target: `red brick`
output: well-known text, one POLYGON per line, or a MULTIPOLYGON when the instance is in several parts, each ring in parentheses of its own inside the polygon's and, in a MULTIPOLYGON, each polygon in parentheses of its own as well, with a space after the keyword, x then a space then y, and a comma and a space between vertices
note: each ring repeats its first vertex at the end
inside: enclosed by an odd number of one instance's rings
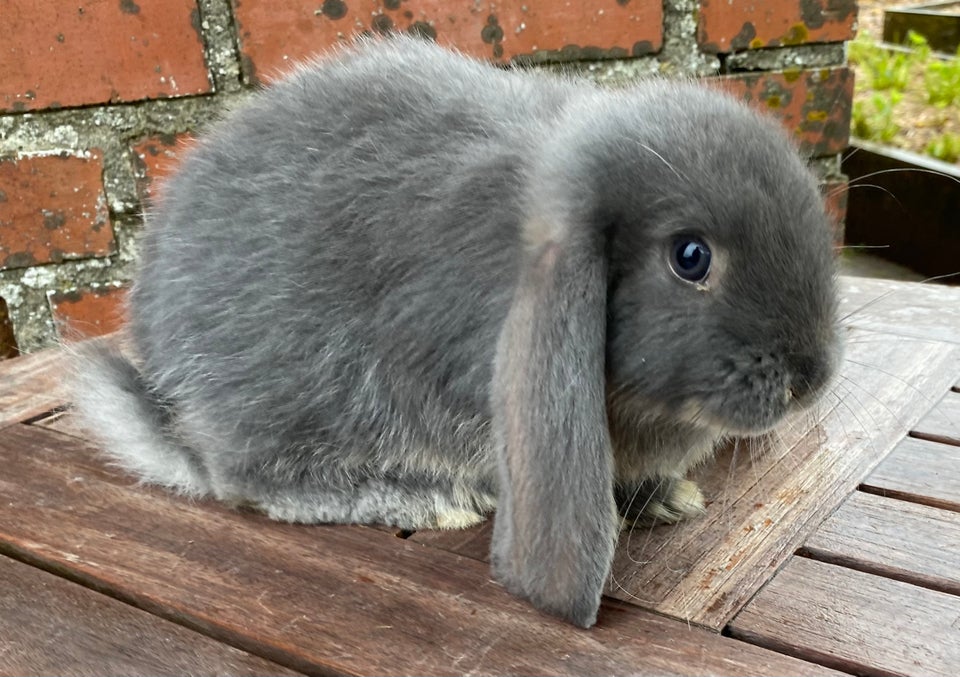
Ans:
POLYGON ((135 173, 138 191, 141 201, 147 203, 156 201, 158 188, 162 182, 178 165, 180 155, 189 148, 195 138, 189 134, 159 135, 147 137, 136 144, 132 149, 134 155, 135 173))
POLYGON ((561 59, 600 58, 646 54, 660 50, 662 42, 662 4, 660 0, 584 0, 561 2, 557 0, 504 0, 496 3, 471 0, 234 0, 245 70, 249 79, 267 81, 290 69, 290 63, 314 56, 336 43, 361 33, 391 30, 423 32, 435 36, 438 43, 453 46, 470 55, 501 61, 536 54, 561 59))
POLYGON ((856 0, 779 0, 771 2, 762 2, 758 0, 702 0, 698 26, 698 40, 704 51, 721 53, 755 48, 783 46, 822 42, 838 42, 852 38, 855 33, 857 10, 856 0))
POLYGON ((126 288, 115 286, 103 286, 89 289, 50 293, 49 300, 57 332, 61 339, 69 341, 99 336, 116 331, 123 325, 123 311, 126 293, 126 288))
POLYGON ((57 155, 25 155, 15 159, 0 160, 0 270, 75 259, 106 256, 115 252, 115 244, 102 183, 102 163, 100 153, 95 150, 78 156, 65 153, 57 155))
POLYGON ((832 69, 802 70, 742 74, 717 78, 716 82, 723 88, 759 109, 773 114, 793 133, 805 154, 816 156, 835 154, 843 151, 848 146, 854 75, 847 67, 832 69))
POLYGON ((68 4, 60 0, 6 0, 2 6, 2 46, 0 50, 0 111, 17 111, 180 96, 210 92, 211 88, 199 33, 197 8, 194 0, 170 0, 147 2, 140 0, 82 0, 68 4))
POLYGON ((13 329, 13 325, 8 312, 8 307, 4 299, 0 297, 0 360, 17 356, 19 353, 13 329))

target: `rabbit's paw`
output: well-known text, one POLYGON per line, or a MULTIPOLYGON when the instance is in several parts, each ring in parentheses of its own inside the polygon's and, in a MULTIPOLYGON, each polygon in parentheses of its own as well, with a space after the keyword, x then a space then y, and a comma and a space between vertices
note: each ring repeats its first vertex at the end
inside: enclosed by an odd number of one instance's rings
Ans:
POLYGON ((483 522, 485 518, 481 514, 467 509, 452 507, 436 514, 436 521, 435 528, 445 530, 463 529, 483 522))
POLYGON ((674 523, 682 520, 699 516, 705 512, 705 500, 699 488, 694 482, 684 479, 671 481, 667 494, 658 500, 652 500, 644 511, 643 516, 656 523, 674 523))
POLYGON ((685 479, 672 478, 660 481, 647 481, 631 491, 626 491, 620 488, 617 493, 620 510, 624 517, 636 524, 669 524, 700 516, 705 512, 705 498, 696 483, 685 479))

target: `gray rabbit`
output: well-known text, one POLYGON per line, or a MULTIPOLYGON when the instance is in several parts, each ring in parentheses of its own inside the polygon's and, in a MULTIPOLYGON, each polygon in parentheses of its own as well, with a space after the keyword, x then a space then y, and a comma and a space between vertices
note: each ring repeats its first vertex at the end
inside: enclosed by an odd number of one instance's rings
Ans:
POLYGON ((408 529, 464 527, 497 507, 492 552, 494 574, 515 594, 582 627, 594 624, 621 520, 617 509, 632 520, 675 521, 703 511, 703 496, 683 475, 727 435, 760 433, 812 402, 825 387, 838 362, 834 265, 828 222, 814 180, 780 128, 726 96, 690 83, 648 81, 624 91, 603 91, 583 82, 488 66, 411 37, 367 41, 298 70, 231 114, 188 153, 148 221, 139 276, 129 298, 131 359, 103 343, 84 347, 75 406, 113 458, 144 481, 261 510, 275 519, 297 522, 385 523, 408 529))

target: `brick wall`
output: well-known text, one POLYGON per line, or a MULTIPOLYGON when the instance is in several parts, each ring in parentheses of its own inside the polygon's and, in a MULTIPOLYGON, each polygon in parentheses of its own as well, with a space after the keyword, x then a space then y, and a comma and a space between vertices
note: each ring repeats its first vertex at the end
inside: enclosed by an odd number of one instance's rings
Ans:
POLYGON ((749 102, 780 117, 797 138, 822 177, 837 214, 842 215, 843 181, 836 156, 847 144, 852 84, 842 45, 855 31, 856 8, 853 0, 500 0, 76 0, 5 0, 0 21, 0 358, 50 345, 57 340, 112 331, 121 322, 124 287, 132 275, 142 211, 152 195, 152 181, 175 166, 176 150, 224 107, 286 71, 290 65, 358 32, 414 31, 482 58, 534 68, 573 71, 614 87, 656 72, 677 75, 719 76, 723 85, 749 102))

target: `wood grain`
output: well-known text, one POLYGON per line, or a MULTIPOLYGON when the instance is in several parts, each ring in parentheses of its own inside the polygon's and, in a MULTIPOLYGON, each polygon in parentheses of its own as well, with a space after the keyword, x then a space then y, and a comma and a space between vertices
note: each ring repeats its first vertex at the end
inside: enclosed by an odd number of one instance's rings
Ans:
POLYGON ((960 446, 960 393, 950 391, 937 406, 924 417, 914 428, 913 435, 920 438, 952 445, 960 446))
POLYGON ((278 665, 233 648, 41 570, 5 557, 0 557, 0 664, 0 675, 34 675, 45 674, 68 675, 289 675, 296 674, 278 665))
POLYGON ((939 508, 960 512, 960 447, 932 442, 908 437, 899 443, 895 448, 864 481, 861 488, 869 492, 924 504, 939 508))
POLYGON ((363 527, 310 527, 272 523, 256 515, 233 513, 217 505, 185 501, 133 485, 96 462, 93 447, 75 438, 31 426, 8 426, 0 440, 0 547, 141 607, 288 667, 313 673, 384 674, 492 673, 567 674, 644 672, 658 674, 822 674, 824 669, 615 602, 604 605, 598 627, 586 632, 542 615, 491 581, 487 565, 363 527))
POLYGON ((49 411, 63 404, 66 398, 64 371, 66 360, 65 354, 59 351, 49 350, 0 361, 0 427, 28 419, 49 411))
POLYGON ((960 343, 960 291, 955 287, 935 284, 906 282, 868 278, 840 276, 841 298, 841 316, 845 325, 896 335, 947 342, 960 343))
MULTIPOLYGON (((607 589, 610 596, 718 631, 801 544, 821 520, 840 504, 869 472, 956 381, 960 368, 960 347, 947 343, 848 329, 847 359, 838 385, 815 414, 784 426, 771 448, 762 453, 744 441, 721 449, 716 460, 693 473, 709 502, 706 516, 674 526, 624 529, 607 589)), ((427 532, 414 534, 411 539, 467 556, 485 558, 490 534, 488 525, 465 532, 427 532)))
POLYGON ((802 552, 809 557, 960 596, 960 514, 861 492, 854 492, 847 501, 820 526, 804 545, 802 552))
POLYGON ((857 674, 954 676, 960 663, 960 598, 896 581, 800 557, 794 557, 732 622, 730 628, 733 636, 857 674))

